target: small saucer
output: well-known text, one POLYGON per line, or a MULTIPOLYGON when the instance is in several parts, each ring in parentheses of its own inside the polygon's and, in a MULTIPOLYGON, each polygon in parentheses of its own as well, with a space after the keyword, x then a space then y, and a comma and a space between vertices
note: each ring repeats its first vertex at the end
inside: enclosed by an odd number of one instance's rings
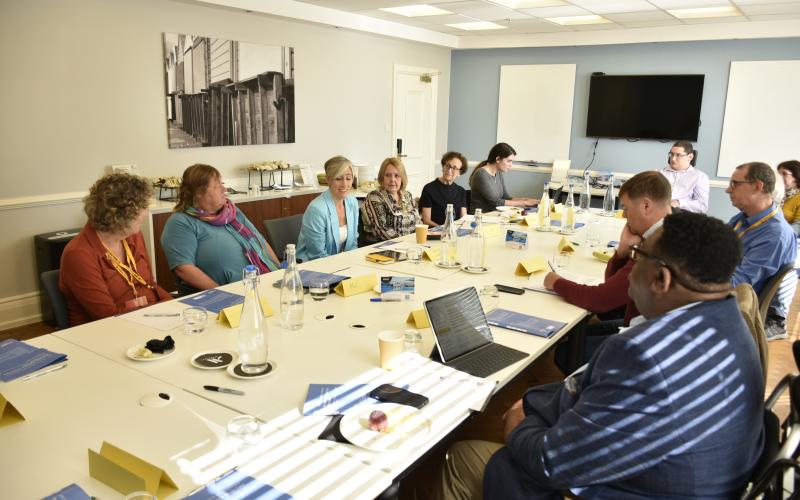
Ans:
POLYGON ((559 229, 557 232, 560 234, 569 235, 576 234, 576 232, 575 230, 569 231, 567 231, 559 229))
POLYGON ((152 353, 152 357, 142 357, 137 354, 146 344, 136 344, 128 349, 126 352, 127 357, 133 360, 138 361, 154 361, 162 359, 169 356, 173 354, 176 350, 175 348, 165 351, 162 353, 152 353))
POLYGON ((190 358, 190 363, 195 367, 200 369, 209 370, 222 369, 228 367, 236 359, 236 355, 234 352, 225 350, 218 350, 214 351, 205 351, 197 353, 190 358))
POLYGON ((456 261, 453 265, 448 265, 444 264, 437 260, 433 263, 438 267, 448 269, 453 269, 462 267, 462 263, 456 261))
POLYGON ((489 269, 486 267, 474 268, 470 268, 466 265, 461 267, 461 269, 465 272, 473 274, 482 274, 488 272, 489 269))
POLYGON ((248 380, 251 379, 256 379, 263 378, 272 374, 277 368, 276 361, 268 360, 267 368, 263 372, 252 374, 247 374, 242 371, 241 367, 241 363, 231 364, 227 367, 228 374, 235 378, 248 380))
POLYGON ((536 231, 545 232, 552 232, 552 228, 550 227, 546 227, 538 226, 534 228, 536 231))

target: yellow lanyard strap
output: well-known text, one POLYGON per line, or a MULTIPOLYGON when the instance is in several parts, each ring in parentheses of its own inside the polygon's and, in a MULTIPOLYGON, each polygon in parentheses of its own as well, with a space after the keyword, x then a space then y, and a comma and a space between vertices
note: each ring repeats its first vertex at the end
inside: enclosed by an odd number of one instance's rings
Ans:
POLYGON ((123 240, 123 245, 126 255, 127 265, 119 260, 119 258, 103 244, 104 247, 107 251, 106 256, 109 260, 115 269, 131 287, 133 292, 134 296, 138 296, 135 281, 144 286, 148 286, 146 282, 137 271, 137 268, 134 257, 126 240, 123 240))
POLYGON ((739 221, 733 228, 739 238, 741 238, 748 232, 758 227, 777 214, 779 209, 776 205, 776 208, 768 214, 741 232, 739 231, 742 225, 743 221, 739 221))

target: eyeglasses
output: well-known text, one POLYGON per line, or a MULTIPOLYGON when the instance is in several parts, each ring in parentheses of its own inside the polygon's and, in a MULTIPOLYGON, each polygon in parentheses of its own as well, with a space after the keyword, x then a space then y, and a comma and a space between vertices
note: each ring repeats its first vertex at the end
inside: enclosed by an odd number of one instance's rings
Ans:
POLYGON ((746 181, 748 180, 743 181, 739 181, 731 179, 729 182, 729 188, 732 189, 736 189, 739 185, 746 184, 751 184, 754 182, 752 181, 746 181))
POLYGON ((681 158, 685 157, 691 154, 692 153, 677 153, 669 152, 668 154, 668 158, 676 157, 681 158))
POLYGON ((456 167, 447 165, 443 167, 444 172, 445 171, 460 171, 461 169, 460 167, 456 167))
POLYGON ((638 245, 632 245, 630 251, 630 259, 635 262, 639 261, 641 257, 653 260, 661 266, 667 268, 678 283, 688 290, 699 293, 709 293, 709 290, 702 290, 687 284, 685 280, 681 276, 673 267, 660 258, 648 252, 643 251, 638 245))

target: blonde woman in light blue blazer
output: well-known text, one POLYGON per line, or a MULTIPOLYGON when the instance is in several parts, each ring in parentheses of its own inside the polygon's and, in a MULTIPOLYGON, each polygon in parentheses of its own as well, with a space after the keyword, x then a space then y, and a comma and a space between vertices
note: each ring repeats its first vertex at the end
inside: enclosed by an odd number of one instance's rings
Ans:
POLYGON ((357 248, 359 208, 356 198, 350 195, 355 171, 350 161, 341 155, 328 160, 324 165, 329 188, 310 203, 304 214, 297 249, 297 258, 302 261, 308 261, 357 248))

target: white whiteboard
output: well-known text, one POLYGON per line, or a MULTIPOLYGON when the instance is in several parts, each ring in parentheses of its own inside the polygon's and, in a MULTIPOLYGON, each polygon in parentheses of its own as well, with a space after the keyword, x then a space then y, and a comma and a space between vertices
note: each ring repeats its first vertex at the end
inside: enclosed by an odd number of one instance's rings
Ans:
POLYGON ((548 162, 569 159, 576 64, 550 64, 546 65, 501 65, 500 74, 497 137, 497 141, 509 143, 517 151, 516 160, 548 162))
POLYGON ((800 158, 800 60, 785 61, 735 61, 731 64, 717 172, 718 177, 729 177, 737 165, 752 161, 763 161, 774 167, 782 161, 800 158))

